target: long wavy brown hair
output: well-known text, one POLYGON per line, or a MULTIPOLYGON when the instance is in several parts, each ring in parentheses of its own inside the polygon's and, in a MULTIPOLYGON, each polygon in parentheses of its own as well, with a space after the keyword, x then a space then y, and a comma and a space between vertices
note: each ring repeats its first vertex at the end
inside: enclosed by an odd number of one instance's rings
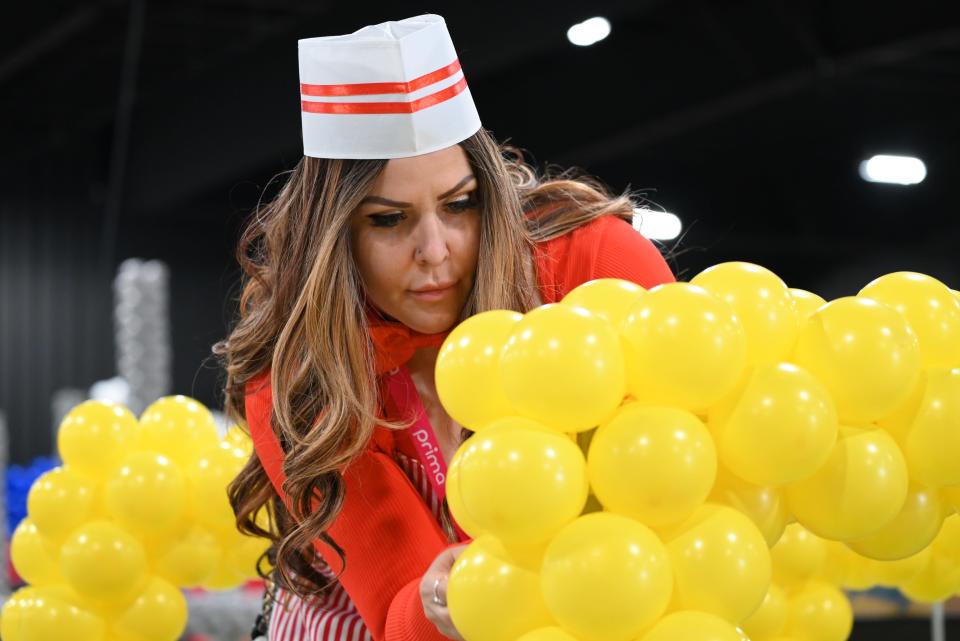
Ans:
MULTIPOLYGON (((285 492, 290 498, 291 511, 279 499, 255 454, 228 489, 240 531, 270 538, 274 543, 260 566, 261 574, 276 566, 275 582, 302 596, 320 593, 331 581, 317 570, 323 566, 311 542, 321 538, 343 554, 326 532, 341 509, 345 493, 341 470, 363 451, 376 425, 383 425, 363 302, 363 286, 350 251, 349 219, 386 165, 386 160, 347 160, 304 157, 290 173, 275 199, 257 208, 241 236, 236 256, 243 272, 238 320, 227 338, 213 346, 226 371, 225 408, 229 417, 245 426, 244 396, 247 382, 269 369, 273 395, 272 425, 285 451, 285 492), (261 514, 270 514, 269 526, 261 514)), ((509 309, 525 312, 539 304, 532 252, 535 243, 564 234, 602 215, 615 215, 630 221, 635 205, 629 194, 613 195, 597 181, 569 172, 538 175, 517 150, 500 145, 483 129, 461 143, 477 180, 482 223, 476 282, 461 313, 461 319, 486 310, 509 309)))

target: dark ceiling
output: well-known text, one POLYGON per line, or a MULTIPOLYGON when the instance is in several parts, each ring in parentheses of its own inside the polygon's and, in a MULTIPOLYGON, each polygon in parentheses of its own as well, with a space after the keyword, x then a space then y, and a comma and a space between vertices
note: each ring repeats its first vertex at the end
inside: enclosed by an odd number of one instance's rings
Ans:
MULTIPOLYGON (((646 188, 651 199, 680 216, 690 231, 680 246, 689 250, 677 267, 690 270, 738 255, 762 261, 796 279, 812 268, 821 271, 916 248, 928 262, 933 254, 953 259, 960 196, 954 186, 960 167, 960 22, 956 3, 928 0, 904 2, 644 0, 583 3, 394 3, 385 8, 327 2, 194 0, 146 3, 131 119, 120 214, 125 223, 155 216, 223 217, 274 172, 290 166, 300 154, 296 38, 347 32, 369 23, 431 11, 445 14, 486 127, 530 151, 537 161, 581 165, 616 188, 646 188), (920 186, 905 188, 865 184, 857 176, 858 161, 876 152, 904 152, 918 155, 928 164, 929 178, 920 186), (591 15, 605 15, 614 25, 610 38, 591 48, 576 48, 565 40, 566 27, 591 15)), ((87 176, 108 190, 111 150, 118 134, 115 121, 132 5, 103 1, 60 9, 49 3, 18 7, 23 17, 3 22, 0 61, 3 161, 26 166, 80 144, 97 150, 87 176)))

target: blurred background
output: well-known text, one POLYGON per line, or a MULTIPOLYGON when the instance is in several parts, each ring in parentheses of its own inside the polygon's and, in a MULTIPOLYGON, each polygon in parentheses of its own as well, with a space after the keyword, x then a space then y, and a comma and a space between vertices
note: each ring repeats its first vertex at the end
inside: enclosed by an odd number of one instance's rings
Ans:
POLYGON ((0 404, 9 435, 9 459, 20 464, 53 451, 54 427, 66 409, 91 394, 136 401, 171 392, 186 394, 219 409, 221 375, 210 356, 211 345, 226 334, 236 310, 239 275, 232 255, 243 223, 275 174, 292 167, 301 155, 296 39, 349 32, 365 25, 431 11, 445 16, 485 127, 527 151, 533 163, 581 167, 616 190, 640 190, 653 210, 671 212, 660 242, 682 280, 719 261, 748 260, 769 267, 789 283, 829 299, 853 294, 875 276, 898 270, 920 271, 960 287, 960 6, 955 2, 915 0, 909 3, 823 0, 598 0, 588 3, 508 2, 359 4, 293 0, 135 0, 27 3, 7 7, 0 29, 0 404), (862 164, 878 154, 913 157, 904 167, 881 164, 895 183, 868 181, 862 164))

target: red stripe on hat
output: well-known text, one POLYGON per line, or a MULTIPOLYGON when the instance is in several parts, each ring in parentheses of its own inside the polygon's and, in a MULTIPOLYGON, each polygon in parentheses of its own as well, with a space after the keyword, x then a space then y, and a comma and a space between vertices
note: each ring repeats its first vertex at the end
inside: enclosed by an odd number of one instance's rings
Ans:
POLYGON ((451 99, 465 90, 467 86, 465 78, 461 78, 458 82, 444 89, 411 102, 374 102, 352 103, 339 103, 308 101, 302 101, 302 111, 312 113, 335 114, 388 114, 413 113, 436 105, 451 99))
POLYGON ((461 68, 458 58, 448 65, 407 82, 365 83, 330 85, 301 84, 301 94, 311 96, 340 96, 386 94, 406 94, 436 83, 457 73, 461 68))

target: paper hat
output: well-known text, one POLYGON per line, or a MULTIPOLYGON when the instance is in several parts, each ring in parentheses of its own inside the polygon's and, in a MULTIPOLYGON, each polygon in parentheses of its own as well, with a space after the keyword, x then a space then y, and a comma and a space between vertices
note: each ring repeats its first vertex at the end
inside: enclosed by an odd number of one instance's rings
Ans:
POLYGON ((457 144, 478 131, 481 123, 443 17, 436 15, 421 16, 369 26, 347 35, 299 40, 299 64, 304 155, 312 157, 334 158, 388 159, 420 155, 457 144))

